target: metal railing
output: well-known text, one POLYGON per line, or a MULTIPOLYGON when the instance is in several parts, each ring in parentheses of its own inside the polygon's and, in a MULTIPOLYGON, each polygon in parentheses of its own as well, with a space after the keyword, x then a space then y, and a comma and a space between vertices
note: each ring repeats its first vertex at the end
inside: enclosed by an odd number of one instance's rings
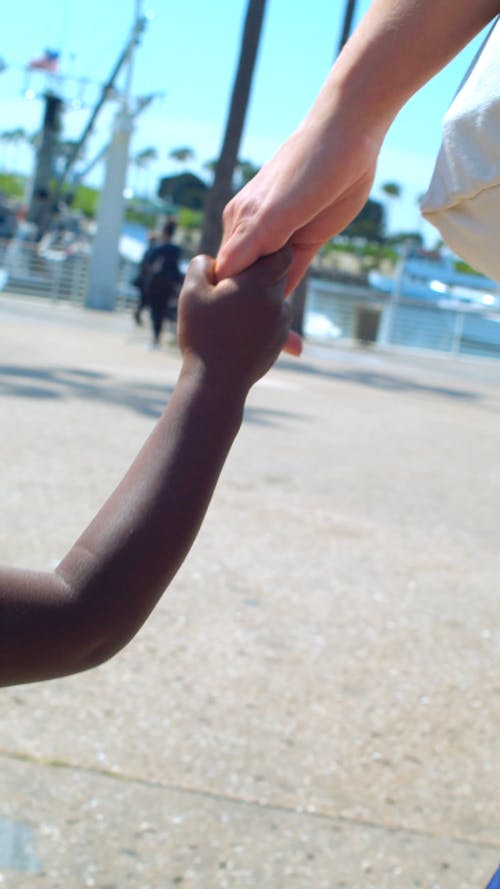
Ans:
MULTIPOLYGON (((85 305, 91 254, 87 252, 61 248, 46 249, 40 244, 18 239, 7 241, 0 241, 0 282, 2 289, 15 293, 31 296, 41 296, 57 302, 63 301, 77 305, 85 305)), ((131 283, 136 271, 136 264, 127 259, 120 259, 119 272, 116 291, 115 309, 122 309, 132 305, 137 300, 137 291, 131 283)))
MULTIPOLYGON (((451 355, 470 355, 500 359, 500 312, 467 304, 452 306, 435 302, 401 298, 395 303, 388 296, 373 289, 309 277, 305 319, 313 313, 328 320, 336 334, 328 339, 334 345, 336 335, 339 340, 350 343, 364 342, 379 346, 431 350, 451 355)), ((85 306, 90 259, 89 253, 60 249, 45 249, 36 243, 14 239, 10 241, 0 241, 0 288, 11 293, 43 297, 53 301, 85 306)), ((138 293, 132 282, 138 266, 129 260, 120 259, 115 302, 115 310, 127 309, 136 302, 138 293)))
POLYGON ((467 303, 407 299, 402 297, 395 303, 388 296, 370 288, 363 288, 319 280, 311 279, 305 311, 326 317, 338 331, 338 339, 350 343, 362 342, 380 346, 437 351, 453 356, 466 355, 500 359, 500 310, 467 303), (365 323, 371 318, 371 323, 365 323))

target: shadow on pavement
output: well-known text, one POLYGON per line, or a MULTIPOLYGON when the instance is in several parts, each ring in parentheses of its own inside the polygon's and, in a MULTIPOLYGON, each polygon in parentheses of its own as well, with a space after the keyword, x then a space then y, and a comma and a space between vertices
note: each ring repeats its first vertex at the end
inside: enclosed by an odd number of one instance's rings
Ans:
MULTIPOLYGON (((0 397, 10 397, 52 401, 67 398, 79 398, 126 408, 151 419, 157 419, 163 411, 173 390, 173 386, 139 382, 122 383, 106 373, 70 368, 59 368, 41 369, 31 365, 0 365, 0 397)), ((299 416, 286 411, 269 410, 247 406, 244 415, 244 421, 268 426, 279 420, 299 416)))
POLYGON ((348 382, 393 392, 409 392, 427 394, 461 400, 476 401, 482 398, 480 393, 444 386, 422 383, 407 377, 352 368, 347 370, 333 370, 329 368, 323 368, 301 361, 281 359, 279 367, 306 375, 317 376, 341 382, 348 382))

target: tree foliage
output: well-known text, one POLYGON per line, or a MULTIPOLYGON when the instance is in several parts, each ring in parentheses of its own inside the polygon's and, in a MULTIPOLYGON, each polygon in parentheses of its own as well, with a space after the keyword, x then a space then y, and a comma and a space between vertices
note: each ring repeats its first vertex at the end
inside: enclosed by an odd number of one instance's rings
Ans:
POLYGON ((382 185, 382 190, 388 197, 393 198, 399 198, 402 193, 402 187, 399 183, 393 182, 388 182, 382 185))
POLYGON ((184 207, 194 210, 202 210, 208 186, 203 180, 191 173, 186 172, 175 176, 163 177, 160 182, 158 190, 158 196, 162 199, 170 202, 180 207, 184 207))
POLYGON ((87 186, 79 185, 76 190, 72 202, 72 208, 75 210, 80 210, 83 214, 89 218, 94 218, 97 212, 100 194, 99 190, 87 186))
POLYGON ((185 146, 172 149, 169 153, 169 158, 180 164, 186 163, 194 159, 195 153, 193 149, 189 147, 185 146))
POLYGON ((141 150, 134 156, 133 161, 134 165, 140 169, 143 169, 150 165, 153 162, 158 159, 158 151, 155 147, 151 146, 141 150))
POLYGON ((369 242, 376 242, 380 243, 384 237, 385 216, 383 204, 370 198, 356 217, 346 228, 343 233, 347 236, 353 238, 362 238, 369 242))

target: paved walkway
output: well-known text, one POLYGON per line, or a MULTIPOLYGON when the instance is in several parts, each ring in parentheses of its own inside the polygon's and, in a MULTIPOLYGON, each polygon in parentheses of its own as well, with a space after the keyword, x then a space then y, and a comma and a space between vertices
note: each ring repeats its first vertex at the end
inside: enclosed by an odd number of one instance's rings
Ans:
MULTIPOLYGON (((250 395, 245 421, 193 551, 149 622, 122 654, 95 671, 62 680, 3 690, 0 714, 0 885, 12 889, 169 889, 411 889, 483 889, 500 860, 500 634, 499 629, 500 365, 340 350, 309 352, 299 361, 284 359, 250 395)), ((146 331, 134 329, 128 319, 0 295, 0 460, 3 467, 0 554, 2 562, 48 569, 58 561, 123 473, 162 409, 180 368, 175 347, 148 352, 146 331)))

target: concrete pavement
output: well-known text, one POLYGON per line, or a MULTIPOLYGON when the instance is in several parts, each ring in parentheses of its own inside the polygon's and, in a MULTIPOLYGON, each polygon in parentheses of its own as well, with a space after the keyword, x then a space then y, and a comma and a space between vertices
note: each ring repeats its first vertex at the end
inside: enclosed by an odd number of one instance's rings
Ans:
MULTIPOLYGON (((284 358, 251 393, 243 425, 199 537, 189 557, 149 622, 125 651, 97 670, 54 682, 2 690, 0 718, 0 885, 25 889, 167 889, 283 889, 411 889, 483 889, 500 860, 499 751, 500 669, 498 505, 500 501, 500 365, 415 356, 340 349, 308 350, 300 362, 284 358)), ((148 352, 146 330, 136 330, 127 316, 109 316, 2 294, 0 298, 0 453, 3 470, 0 560, 43 570, 56 564, 127 468, 174 386, 180 359, 174 346, 148 352)))

